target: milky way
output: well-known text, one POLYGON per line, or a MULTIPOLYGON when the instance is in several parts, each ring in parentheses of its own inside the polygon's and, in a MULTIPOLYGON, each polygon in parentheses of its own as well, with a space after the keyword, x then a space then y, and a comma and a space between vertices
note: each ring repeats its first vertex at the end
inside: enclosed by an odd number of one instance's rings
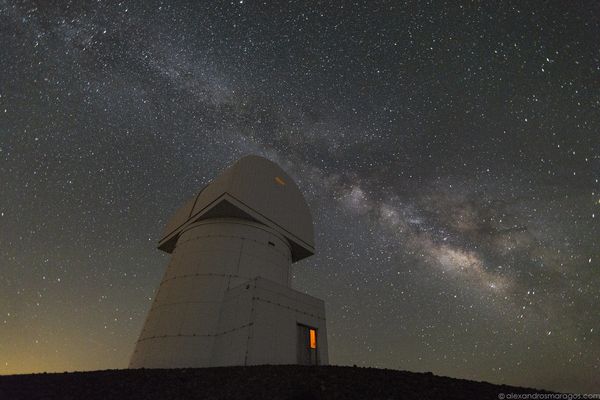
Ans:
POLYGON ((571 391, 600 392, 600 124, 600 6, 595 1, 531 6, 518 2, 449 3, 441 2, 292 2, 275 6, 247 0, 232 2, 61 2, 0 0, 0 373, 125 368, 169 257, 154 248, 169 214, 224 168, 245 154, 260 154, 277 162, 295 178, 309 201, 317 235, 317 254, 293 267, 294 286, 326 300, 331 363, 423 371, 463 378, 571 391))

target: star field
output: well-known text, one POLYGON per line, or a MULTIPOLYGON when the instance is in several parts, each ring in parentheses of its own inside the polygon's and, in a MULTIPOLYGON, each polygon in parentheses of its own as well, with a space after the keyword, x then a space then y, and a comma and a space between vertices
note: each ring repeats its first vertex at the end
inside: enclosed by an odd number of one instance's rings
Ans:
POLYGON ((125 368, 169 258, 154 247, 171 212, 226 167, 245 154, 260 154, 280 164, 297 182, 309 202, 315 222, 317 254, 293 266, 294 286, 326 301, 331 363, 422 371, 463 378, 566 391, 600 392, 600 50, 600 5, 596 2, 402 2, 384 1, 267 3, 245 0, 231 2, 103 1, 0 1, 0 374, 125 368))

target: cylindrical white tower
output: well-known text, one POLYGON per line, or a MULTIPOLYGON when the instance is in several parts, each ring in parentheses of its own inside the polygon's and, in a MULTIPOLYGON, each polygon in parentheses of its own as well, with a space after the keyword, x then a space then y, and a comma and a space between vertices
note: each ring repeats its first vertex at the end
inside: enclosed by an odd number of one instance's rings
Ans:
POLYGON ((321 301, 291 289, 290 269, 291 263, 313 254, 312 222, 305 202, 295 184, 278 166, 260 157, 246 157, 226 171, 177 212, 169 223, 158 248, 173 254, 146 320, 130 362, 130 368, 167 368, 276 363, 327 363, 327 356, 324 308, 321 301))
POLYGON ((172 257, 156 296, 130 363, 130 368, 143 367, 149 368, 167 365, 174 368, 192 365, 209 365, 215 337, 219 334, 219 320, 222 303, 227 290, 259 276, 289 287, 291 258, 290 248, 285 238, 269 227, 247 220, 228 218, 200 220, 186 228, 179 237, 172 257))

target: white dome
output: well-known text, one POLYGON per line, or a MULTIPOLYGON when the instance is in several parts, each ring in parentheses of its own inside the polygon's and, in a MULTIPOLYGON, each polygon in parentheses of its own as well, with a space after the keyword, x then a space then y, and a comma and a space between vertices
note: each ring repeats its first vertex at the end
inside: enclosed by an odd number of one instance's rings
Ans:
POLYGON ((312 217, 308 206, 296 183, 276 164, 264 158, 252 155, 244 157, 223 172, 175 213, 167 224, 163 237, 159 243, 159 249, 172 253, 180 233, 186 226, 201 219, 231 217, 241 218, 259 222, 276 230, 288 240, 291 248, 293 262, 314 254, 314 235, 312 217))

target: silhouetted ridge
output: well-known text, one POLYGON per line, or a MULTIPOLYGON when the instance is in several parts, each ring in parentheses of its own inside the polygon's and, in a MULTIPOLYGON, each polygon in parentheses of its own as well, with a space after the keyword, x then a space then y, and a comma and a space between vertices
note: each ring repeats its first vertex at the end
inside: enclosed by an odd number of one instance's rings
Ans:
POLYGON ((80 399, 93 400, 122 399, 275 399, 338 399, 343 400, 392 399, 498 399, 499 393, 549 393, 539 390, 436 376, 432 374, 370 368, 324 366, 316 367, 294 366, 254 366, 250 367, 230 367, 187 369, 159 369, 113 370, 85 372, 0 376, 0 399, 20 400, 80 399))

